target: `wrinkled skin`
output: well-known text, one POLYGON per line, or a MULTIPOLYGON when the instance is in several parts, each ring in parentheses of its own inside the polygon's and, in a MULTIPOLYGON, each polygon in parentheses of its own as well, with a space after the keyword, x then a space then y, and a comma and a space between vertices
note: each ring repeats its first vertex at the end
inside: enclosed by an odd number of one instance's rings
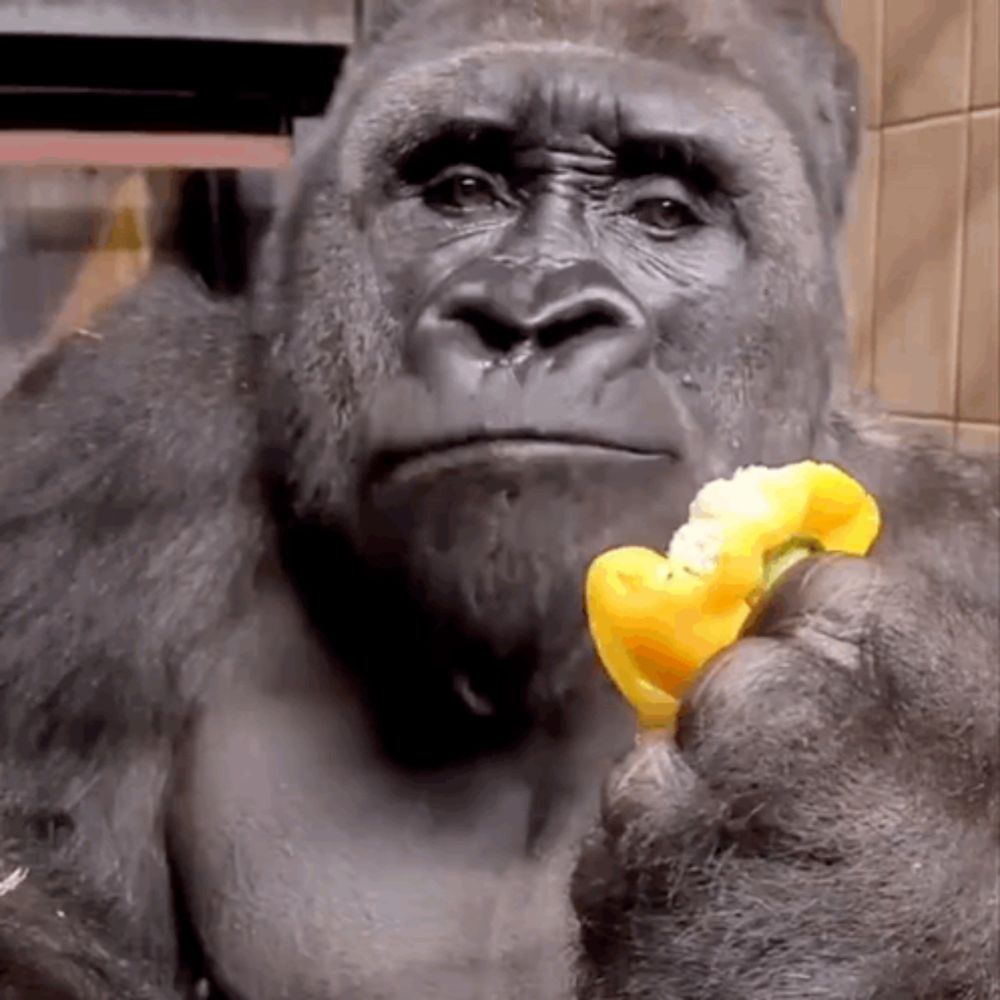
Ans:
POLYGON ((490 5, 438 0, 378 24, 354 60, 267 244, 248 306, 211 299, 167 267, 106 317, 102 340, 73 340, 26 374, 0 406, 0 700, 2 865, 28 874, 0 898, 0 983, 11 997, 182 998, 203 978, 232 1000, 775 998, 976 1000, 997 995, 998 489, 996 468, 888 439, 872 415, 848 414, 835 246, 858 145, 854 67, 815 3, 778 0, 551 0, 490 5), (743 641, 714 663, 684 709, 677 741, 634 741, 634 721, 595 662, 582 615, 582 576, 591 557, 613 544, 664 545, 700 483, 751 462, 779 464, 808 457, 840 462, 878 495, 887 527, 870 561, 816 560, 796 569, 743 641))

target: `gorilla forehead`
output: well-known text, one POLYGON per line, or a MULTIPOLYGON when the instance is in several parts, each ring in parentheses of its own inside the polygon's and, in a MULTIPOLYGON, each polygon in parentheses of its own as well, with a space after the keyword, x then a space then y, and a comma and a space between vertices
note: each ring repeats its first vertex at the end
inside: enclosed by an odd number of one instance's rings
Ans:
POLYGON ((474 45, 430 63, 400 67, 389 77, 367 90, 367 96, 352 109, 351 119, 343 131, 333 127, 331 132, 339 135, 346 168, 342 180, 347 190, 378 174, 380 166, 394 161, 436 130, 459 120, 516 134, 519 145, 575 145, 590 139, 593 148, 616 148, 630 141, 670 136, 698 139, 734 186, 739 171, 774 155, 774 132, 785 132, 780 121, 756 93, 721 76, 698 72, 684 65, 644 60, 628 62, 606 49, 565 42, 533 42, 474 45), (751 119, 767 123, 768 142, 760 142, 754 158, 747 158, 746 142, 754 143, 754 133, 748 134, 739 149, 731 148, 734 126, 751 119))
MULTIPOLYGON (((840 41, 819 0, 557 0, 506 3, 495 8, 466 0, 433 0, 408 7, 406 16, 359 54, 342 87, 337 118, 356 136, 373 132, 373 120, 396 132, 404 121, 415 129, 455 110, 454 104, 488 113, 504 100, 524 125, 529 111, 553 96, 552 75, 557 68, 564 77, 576 68, 580 79, 562 84, 560 108, 567 108, 566 94, 604 93, 603 101, 591 102, 591 109, 644 118, 653 110, 653 125, 680 128, 694 120, 707 130, 716 121, 727 135, 737 134, 745 144, 756 135, 767 135, 770 143, 786 131, 820 200, 840 212, 843 181, 855 163, 858 129, 855 60, 840 41)), ((764 143, 742 152, 752 159, 766 147, 764 143)))
POLYGON ((713 67, 740 69, 761 62, 759 43, 779 29, 787 38, 786 55, 796 56, 796 42, 820 32, 829 45, 835 37, 821 0, 510 0, 500 5, 464 0, 421 0, 406 2, 385 0, 382 14, 361 50, 377 72, 379 51, 389 52, 392 63, 438 58, 442 52, 466 46, 471 39, 489 39, 504 43, 529 40, 564 40, 604 47, 628 57, 659 58, 697 52, 713 67))

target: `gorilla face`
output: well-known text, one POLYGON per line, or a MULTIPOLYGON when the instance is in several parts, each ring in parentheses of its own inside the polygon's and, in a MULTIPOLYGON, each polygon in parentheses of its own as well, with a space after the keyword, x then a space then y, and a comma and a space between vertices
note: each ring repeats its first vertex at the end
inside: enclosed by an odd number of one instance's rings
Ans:
MULTIPOLYGON (((297 515, 348 536, 363 560, 433 616, 436 637, 451 635, 454 658, 480 691, 498 699, 497 680, 477 675, 503 661, 519 687, 537 663, 555 661, 581 638, 581 582, 586 563, 600 548, 627 542, 663 546, 700 483, 748 461, 778 463, 807 456, 829 401, 831 360, 840 345, 827 342, 840 314, 833 249, 837 209, 829 195, 832 154, 802 147, 796 125, 809 118, 811 94, 792 109, 749 43, 729 45, 728 63, 711 42, 711 17, 661 3, 655 53, 646 34, 623 39, 623 5, 588 4, 569 21, 505 17, 468 27, 468 5, 443 13, 440 33, 421 30, 422 50, 407 48, 404 22, 392 38, 393 66, 380 66, 376 52, 344 87, 325 134, 306 159, 300 192, 277 236, 289 243, 284 300, 294 304, 271 325, 267 376, 282 451, 292 453, 297 515), (625 44, 634 56, 623 60, 614 51, 625 44), (332 413, 329 399, 348 400, 332 413)), ((747 11, 747 31, 778 30, 778 21, 760 26, 747 11)), ((740 4, 700 5, 717 13, 740 4)))

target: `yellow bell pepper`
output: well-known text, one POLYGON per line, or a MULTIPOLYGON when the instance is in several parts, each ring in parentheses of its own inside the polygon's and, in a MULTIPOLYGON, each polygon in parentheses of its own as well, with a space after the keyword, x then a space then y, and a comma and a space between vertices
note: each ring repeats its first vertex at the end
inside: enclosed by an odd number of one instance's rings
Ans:
POLYGON ((753 607, 789 567, 813 553, 825 551, 862 556, 868 552, 880 529, 880 513, 874 500, 861 485, 835 466, 808 461, 775 469, 752 467, 739 470, 732 479, 713 481, 702 488, 691 505, 689 520, 675 533, 666 554, 639 547, 618 548, 598 556, 587 571, 586 602, 590 630, 599 655, 610 676, 637 711, 643 727, 672 727, 681 698, 708 659, 737 639, 753 607))

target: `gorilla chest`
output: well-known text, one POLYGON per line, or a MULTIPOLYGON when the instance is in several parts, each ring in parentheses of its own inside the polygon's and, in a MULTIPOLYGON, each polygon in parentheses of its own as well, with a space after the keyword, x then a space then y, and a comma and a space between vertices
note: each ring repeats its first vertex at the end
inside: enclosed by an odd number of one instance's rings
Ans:
POLYGON ((526 785, 458 775, 438 785, 387 775, 330 738, 329 707, 255 704, 206 722, 193 742, 175 820, 178 865, 192 918, 219 987, 235 1000, 509 1000, 516 997, 562 1000, 568 996, 572 925, 568 902, 568 880, 583 822, 566 824, 556 835, 530 844, 527 817, 532 811, 532 792, 526 785))

